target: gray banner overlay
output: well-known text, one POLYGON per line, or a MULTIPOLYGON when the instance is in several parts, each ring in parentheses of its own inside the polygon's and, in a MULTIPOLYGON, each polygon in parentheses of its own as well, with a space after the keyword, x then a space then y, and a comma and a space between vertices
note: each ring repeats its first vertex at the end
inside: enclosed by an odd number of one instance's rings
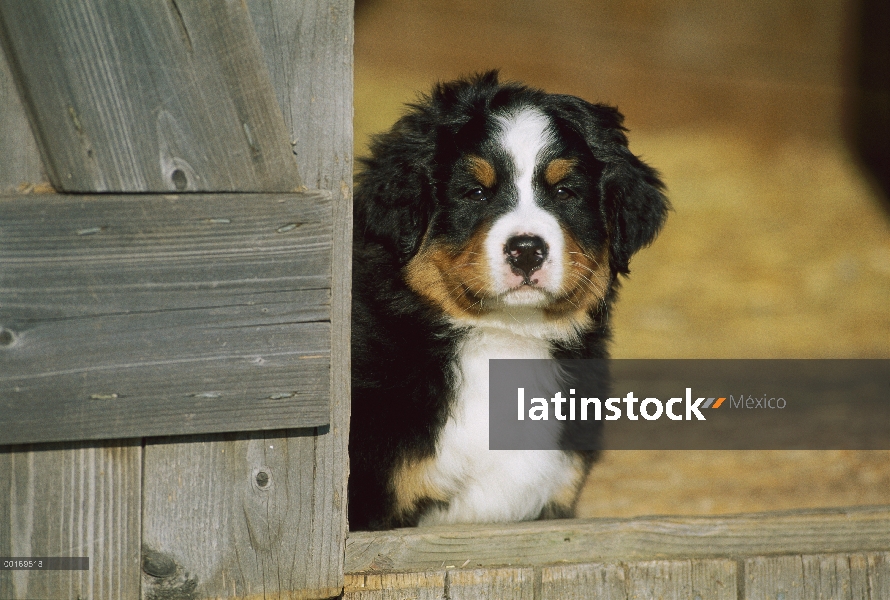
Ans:
POLYGON ((494 450, 568 449, 584 450, 605 449, 791 450, 890 449, 890 360, 880 359, 619 359, 611 360, 490 360, 489 365, 489 447, 494 450))
POLYGON ((0 570, 89 570, 89 557, 0 557, 0 570))

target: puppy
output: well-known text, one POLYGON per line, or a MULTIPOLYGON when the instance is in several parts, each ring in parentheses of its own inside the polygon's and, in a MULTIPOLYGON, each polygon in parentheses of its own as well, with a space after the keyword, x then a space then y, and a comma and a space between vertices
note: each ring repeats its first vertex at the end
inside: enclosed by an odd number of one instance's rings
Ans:
MULTIPOLYGON (((355 191, 352 368, 352 411, 350 434, 349 522, 352 530, 463 522, 497 522, 571 516, 595 452, 574 450, 496 451, 488 450, 488 360, 492 358, 607 358, 610 307, 616 296, 617 276, 628 274, 631 255, 654 239, 665 219, 668 206, 658 174, 629 151, 621 114, 613 108, 498 80, 497 71, 438 85, 415 105, 388 132, 374 138, 355 191)), ((564 432, 562 440, 581 435, 596 437, 598 423, 585 431, 564 432)))

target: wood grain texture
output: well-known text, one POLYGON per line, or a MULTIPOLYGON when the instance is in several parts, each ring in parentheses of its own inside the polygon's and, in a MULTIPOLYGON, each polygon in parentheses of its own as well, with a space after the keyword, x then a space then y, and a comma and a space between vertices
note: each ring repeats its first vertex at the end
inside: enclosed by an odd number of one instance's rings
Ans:
POLYGON ((446 575, 444 570, 437 570, 428 572, 367 574, 349 574, 345 576, 343 600, 404 600, 408 599, 417 600, 446 600, 445 589, 445 581, 446 575))
POLYGON ((31 190, 47 181, 41 158, 24 109, 19 99, 5 56, 0 51, 0 133, 0 194, 31 190))
POLYGON ((687 560, 683 561, 647 561, 622 564, 586 564, 543 567, 540 600, 593 600, 601 598, 629 599, 644 598, 682 599, 695 598, 702 600, 737 600, 736 580, 737 564, 734 560, 687 560))
POLYGON ((242 2, 201 0, 193 2, 118 2, 114 0, 79 0, 65 3, 16 1, 0 2, 0 32, 24 104, 30 116, 49 176, 56 189, 81 192, 246 191, 293 191, 300 185, 288 138, 247 9, 242 2))
POLYGON ((0 598, 37 598, 67 600, 74 598, 112 599, 135 598, 139 595, 141 446, 138 440, 95 443, 76 443, 14 447, 0 450, 0 556, 89 556, 90 569, 85 571, 0 571, 0 598))
POLYGON ((755 557, 745 560, 745 599, 752 600, 783 598, 787 600, 807 600, 815 598, 839 598, 855 600, 876 600, 890 597, 890 553, 855 553, 851 554, 830 554, 787 556, 755 557))
POLYGON ((287 195, 141 196, 70 197, 57 195, 0 198, 0 407, 9 426, 0 430, 0 443, 143 436, 323 425, 329 422, 330 283, 331 233, 329 193, 287 195))
POLYGON ((594 564, 578 564, 547 566, 542 568, 540 600, 591 600, 603 598, 616 599, 626 599, 626 574, 624 566, 619 564, 594 564))
POLYGON ((492 569, 456 569, 447 571, 446 586, 446 597, 450 600, 471 600, 479 598, 494 598, 508 600, 535 600, 535 574, 532 568, 511 567, 492 569))
POLYGON ((406 529, 381 532, 354 532, 347 539, 346 572, 366 571, 375 562, 388 564, 392 570, 418 570, 471 560, 473 565, 490 566, 511 564, 528 566, 557 563, 570 557, 573 562, 627 561, 678 558, 689 559, 728 556, 884 551, 890 547, 890 507, 863 507, 704 517, 646 517, 630 519, 606 519, 560 520, 499 525, 476 525, 406 529))
POLYGON ((346 498, 350 393, 350 352, 353 129, 353 0, 310 0, 299 2, 288 0, 248 0, 248 4, 291 139, 303 181, 309 187, 331 191, 333 199, 333 255, 331 289, 331 428, 319 431, 314 443, 315 460, 312 466, 318 483, 305 498, 317 511, 315 527, 305 529, 307 549, 320 560, 306 588, 342 587, 347 523, 346 498))
MULTIPOLYGON (((315 577, 320 557, 315 549, 306 547, 304 528, 316 527, 314 519, 316 507, 306 500, 314 486, 321 484, 305 466, 315 458, 311 442, 316 438, 312 429, 303 429, 301 434, 284 435, 279 430, 263 436, 249 433, 151 440, 147 443, 144 491, 144 547, 147 555, 162 555, 172 566, 146 577, 145 595, 149 598, 166 590, 184 593, 190 589, 200 598, 270 596, 295 592, 291 597, 303 597, 299 592, 315 577)), ((326 591, 329 596, 339 593, 338 588, 326 591)))
POLYGON ((626 587, 628 599, 641 598, 662 598, 666 600, 684 600, 690 598, 725 600, 737 600, 736 579, 736 562, 728 560, 703 560, 687 561, 646 561, 627 564, 626 587))
MULTIPOLYGON (((147 581, 142 597, 147 599, 166 586, 176 592, 192 589, 199 596, 232 597, 250 592, 273 596, 281 589, 295 590, 289 597, 326 598, 342 591, 346 519, 346 492, 349 403, 349 339, 351 239, 352 123, 352 4, 350 0, 292 2, 288 0, 248 0, 248 6, 281 104, 303 180, 307 186, 329 191, 333 199, 333 256, 331 270, 330 428, 294 429, 265 434, 246 434, 233 441, 212 437, 195 444, 151 444, 146 451, 146 493, 161 496, 167 481, 165 465, 175 463, 179 471, 192 474, 193 482, 166 505, 161 501, 146 502, 145 539, 156 545, 154 551, 176 555, 178 572, 193 579, 147 581), (207 460, 205 444, 219 445, 215 451, 249 456, 236 480, 244 483, 245 471, 261 466, 239 447, 243 444, 287 447, 289 455, 300 458, 284 462, 276 479, 301 482, 288 499, 291 511, 277 511, 269 523, 291 539, 259 551, 257 562, 245 568, 243 559, 216 549, 225 547, 232 531, 242 531, 245 527, 232 521, 256 522, 254 518, 231 504, 198 539, 179 534, 177 521, 166 518, 171 509, 184 516, 205 510, 207 490, 232 479, 224 462, 207 460), (287 576, 279 582, 267 574, 280 571, 287 576)), ((212 521, 185 521, 190 533, 212 521)))

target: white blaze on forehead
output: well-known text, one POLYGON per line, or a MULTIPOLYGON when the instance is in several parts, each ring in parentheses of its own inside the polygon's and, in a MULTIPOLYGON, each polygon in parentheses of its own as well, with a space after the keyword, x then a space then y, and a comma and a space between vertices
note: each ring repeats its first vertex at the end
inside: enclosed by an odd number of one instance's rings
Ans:
POLYGON ((486 247, 494 289, 498 292, 506 291, 505 278, 510 274, 510 268, 506 265, 504 246, 509 238, 519 235, 535 235, 541 237, 548 246, 548 256, 539 273, 540 286, 550 291, 555 291, 560 287, 564 270, 562 255, 564 244, 562 231, 555 216, 535 203, 534 174, 546 148, 556 141, 550 118, 535 108, 526 108, 497 118, 500 129, 498 141, 509 156, 513 167, 513 182, 517 196, 516 206, 493 224, 486 241, 486 247))
POLYGON ((511 157, 515 171, 515 182, 518 188, 520 203, 533 203, 533 175, 541 153, 553 140, 550 120, 547 116, 535 109, 528 108, 505 116, 498 117, 497 121, 501 127, 500 143, 511 157))

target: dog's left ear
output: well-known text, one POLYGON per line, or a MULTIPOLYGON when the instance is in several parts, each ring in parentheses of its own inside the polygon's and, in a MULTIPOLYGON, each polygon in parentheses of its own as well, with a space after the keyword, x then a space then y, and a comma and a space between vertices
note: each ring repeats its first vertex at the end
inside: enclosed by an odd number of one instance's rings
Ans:
POLYGON ((622 116, 615 108, 600 104, 592 104, 572 96, 559 96, 558 104, 561 115, 584 139, 594 157, 603 166, 599 186, 602 216, 608 225, 611 269, 616 273, 629 274, 629 261, 636 252, 653 241, 663 225, 670 205, 663 192, 665 188, 657 171, 647 165, 629 150, 622 116))

